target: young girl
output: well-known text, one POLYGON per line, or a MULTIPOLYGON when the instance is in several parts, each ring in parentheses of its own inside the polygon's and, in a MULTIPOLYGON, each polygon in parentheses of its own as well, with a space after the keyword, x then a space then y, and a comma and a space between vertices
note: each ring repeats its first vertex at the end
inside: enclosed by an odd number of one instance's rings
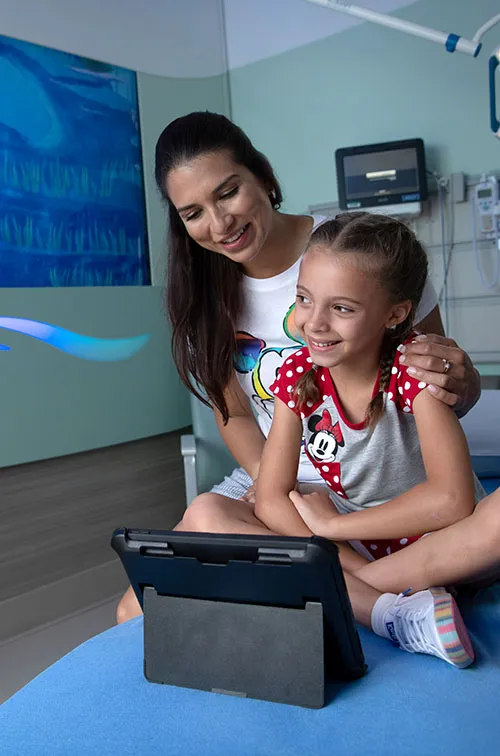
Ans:
MULTIPOLYGON (((271 389, 277 400, 271 429, 265 448, 258 478, 256 514, 269 528, 283 531, 283 522, 300 516, 311 532, 339 542, 347 542, 365 558, 375 560, 404 549, 407 556, 406 572, 411 575, 413 559, 417 577, 418 559, 413 545, 424 536, 449 527, 469 516, 484 492, 473 474, 466 441, 455 414, 431 395, 426 383, 414 378, 404 364, 404 346, 412 340, 411 326, 427 278, 427 256, 412 232, 403 224, 387 217, 359 213, 342 215, 320 226, 312 236, 301 266, 297 287, 295 323, 307 345, 286 358, 271 389), (302 438, 307 455, 327 485, 318 492, 303 495, 295 490, 302 438)), ((461 668, 471 664, 475 656, 453 597, 442 588, 406 595, 382 594, 373 607, 371 623, 374 630, 408 650, 434 654, 461 668)))

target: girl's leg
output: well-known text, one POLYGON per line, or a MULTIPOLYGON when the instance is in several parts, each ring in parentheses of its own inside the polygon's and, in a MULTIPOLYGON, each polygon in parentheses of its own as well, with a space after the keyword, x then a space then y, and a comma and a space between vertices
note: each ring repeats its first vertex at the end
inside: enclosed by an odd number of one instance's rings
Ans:
POLYGON ((353 612, 357 621, 380 636, 389 640, 410 653, 423 653, 435 656, 459 668, 465 668, 474 661, 474 651, 458 608, 452 596, 442 588, 421 591, 408 596, 398 595, 388 592, 382 594, 355 576, 343 571, 353 612))
MULTIPOLYGON (((179 531, 237 533, 268 535, 273 534, 254 516, 251 505, 241 500, 237 500, 213 493, 205 493, 196 497, 186 510, 182 519, 174 529, 179 531)), ((142 611, 133 589, 130 585, 118 605, 116 613, 117 623, 120 624, 140 615, 142 611)))
MULTIPOLYGON (((187 509, 181 522, 177 525, 175 529, 195 532, 224 533, 266 535, 279 535, 269 529, 255 516, 253 506, 245 501, 233 499, 216 494, 208 493, 198 496, 187 509)), ((352 572, 368 564, 368 560, 354 551, 348 544, 337 544, 339 551, 339 558, 343 569, 352 572)))
POLYGON ((365 564, 360 569, 355 571, 356 576, 382 592, 389 591, 396 593, 410 589, 420 591, 430 586, 466 583, 486 577, 500 576, 500 488, 494 493, 483 499, 469 517, 448 527, 430 534, 400 551, 376 561, 365 564))
MULTIPOLYGON (((205 493, 196 497, 186 510, 182 519, 174 529, 180 531, 217 533, 250 534, 266 536, 276 535, 263 524, 254 514, 252 505, 242 500, 233 499, 219 494, 211 493, 205 493)), ((130 586, 118 604, 116 616, 119 624, 138 616, 142 613, 139 603, 131 586, 130 586)), ((342 566, 345 570, 354 571, 368 562, 346 545, 339 544, 339 555, 342 566)), ((360 616, 365 617, 371 611, 371 607, 364 609, 364 595, 362 605, 360 600, 360 616)), ((370 587, 370 592, 377 597, 378 593, 370 587)))
POLYGON ((216 493, 205 493, 196 497, 186 510, 182 519, 175 529, 180 531, 197 532, 242 534, 269 535, 277 535, 271 531, 255 516, 252 505, 241 499, 233 499, 216 493))
MULTIPOLYGON (((401 648, 411 653, 424 653, 436 656, 458 667, 466 667, 474 660, 474 653, 457 607, 451 595, 443 589, 424 591, 405 597, 399 596, 395 593, 381 592, 357 576, 362 569, 366 569, 370 563, 346 545, 339 544, 339 555, 354 616, 362 624, 379 635, 398 644, 401 648)), ((200 497, 188 508, 178 528, 206 532, 251 533, 265 535, 272 535, 271 531, 256 517, 251 506, 243 501, 208 494, 200 497)))
MULTIPOLYGON (((405 650, 435 655, 456 666, 468 666, 474 657, 466 631, 462 624, 458 610, 451 596, 444 591, 437 593, 425 591, 403 598, 396 595, 400 591, 382 592, 358 575, 369 568, 370 563, 345 545, 339 545, 339 555, 354 616, 359 622, 379 635, 397 643, 405 650), (443 617, 447 633, 448 648, 443 642, 438 629, 443 625, 443 617), (452 642, 450 651, 450 637, 452 642)), ((188 508, 176 529, 185 531, 236 533, 274 535, 254 514, 252 506, 244 501, 209 493, 198 496, 188 508)), ((118 606, 117 619, 122 622, 142 613, 133 591, 130 587, 118 606)))

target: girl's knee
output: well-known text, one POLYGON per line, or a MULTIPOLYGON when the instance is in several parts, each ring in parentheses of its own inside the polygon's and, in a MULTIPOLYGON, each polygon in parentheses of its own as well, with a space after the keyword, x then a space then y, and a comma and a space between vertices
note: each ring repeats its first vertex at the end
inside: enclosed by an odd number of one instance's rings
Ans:
POLYGON ((205 493, 199 495, 190 503, 183 516, 182 521, 177 528, 193 532, 210 532, 211 524, 220 508, 217 494, 205 493))

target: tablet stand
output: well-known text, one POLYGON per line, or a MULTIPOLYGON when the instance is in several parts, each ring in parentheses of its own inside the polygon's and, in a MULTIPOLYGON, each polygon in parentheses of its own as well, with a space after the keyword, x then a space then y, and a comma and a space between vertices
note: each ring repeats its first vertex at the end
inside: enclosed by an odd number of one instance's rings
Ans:
POLYGON ((144 591, 144 673, 149 681, 320 709, 324 704, 325 665, 324 659, 323 609, 320 603, 308 602, 303 609, 297 609, 186 598, 159 595, 153 587, 145 586, 144 591))

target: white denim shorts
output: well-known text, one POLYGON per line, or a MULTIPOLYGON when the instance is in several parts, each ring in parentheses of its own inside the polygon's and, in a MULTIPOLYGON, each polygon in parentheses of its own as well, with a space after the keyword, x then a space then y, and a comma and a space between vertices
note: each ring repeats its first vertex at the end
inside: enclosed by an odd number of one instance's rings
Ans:
POLYGON ((226 476, 222 482, 214 486, 210 492, 222 495, 232 499, 241 499, 248 489, 253 485, 253 481, 246 471, 242 468, 235 468, 230 476, 226 476))
MULTIPOLYGON (((243 468, 235 468, 230 476, 226 476, 222 482, 214 486, 210 492, 220 494, 229 498, 236 499, 241 499, 254 482, 243 468)), ((309 493, 320 488, 326 488, 326 484, 307 482, 299 482, 299 491, 302 493, 309 493)))

